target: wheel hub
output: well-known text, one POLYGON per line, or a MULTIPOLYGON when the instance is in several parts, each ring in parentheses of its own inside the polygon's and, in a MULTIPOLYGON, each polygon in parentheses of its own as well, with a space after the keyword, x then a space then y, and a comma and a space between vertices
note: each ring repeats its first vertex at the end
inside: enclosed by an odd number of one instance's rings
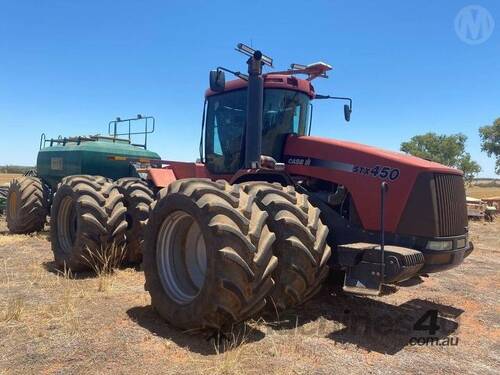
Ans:
POLYGON ((74 203, 73 199, 69 196, 66 196, 61 202, 57 216, 58 225, 57 226, 57 232, 61 248, 67 254, 71 253, 71 249, 74 244, 76 236, 78 221, 74 203))
POLYGON ((179 210, 173 212, 166 217, 161 226, 157 236, 156 254, 157 266, 162 286, 169 297, 181 304, 186 304, 194 300, 201 290, 204 284, 206 274, 207 264, 206 248, 204 238, 200 228, 195 219, 187 213, 179 210))

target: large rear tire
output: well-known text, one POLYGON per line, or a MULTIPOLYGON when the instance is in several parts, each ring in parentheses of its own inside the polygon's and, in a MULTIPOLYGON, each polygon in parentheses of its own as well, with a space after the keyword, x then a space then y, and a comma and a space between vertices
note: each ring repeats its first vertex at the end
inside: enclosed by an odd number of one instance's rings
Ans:
POLYGON ((11 233, 21 234, 25 234, 39 231, 43 229, 47 219, 50 193, 48 188, 39 178, 33 177, 22 177, 12 181, 9 187, 7 198, 7 202, 6 219, 8 228, 11 233))
POLYGON ((125 177, 114 182, 118 190, 124 197, 124 203, 127 209, 126 218, 128 225, 126 233, 126 262, 137 263, 141 261, 142 257, 144 237, 144 229, 149 217, 150 205, 154 201, 156 188, 143 179, 132 177, 125 177))
MULTIPOLYGON (((123 203, 123 197, 110 180, 100 176, 78 175, 63 178, 59 185, 53 200, 51 211, 50 229, 52 249, 57 265, 73 271, 81 271, 94 268, 98 262, 103 262, 103 257, 121 257, 125 241, 125 234, 127 227, 125 216, 126 209, 123 203)), ((108 262, 115 261, 114 259, 104 259, 108 262)))
POLYGON ((266 298, 274 285, 271 275, 278 263, 272 252, 272 247, 275 237, 265 223, 267 216, 237 185, 232 186, 222 181, 213 182, 207 179, 182 179, 174 182, 160 192, 157 201, 153 203, 146 232, 143 262, 147 289, 151 296, 152 304, 162 317, 178 328, 186 330, 219 329, 244 320, 260 311, 266 305, 266 298))
POLYGON ((279 311, 285 310, 305 302, 320 290, 322 284, 329 272, 327 262, 331 254, 331 250, 326 241, 329 230, 320 219, 320 210, 310 203, 307 195, 296 192, 292 186, 284 186, 263 182, 251 182, 242 184, 246 193, 254 197, 258 206, 268 214, 267 225, 276 236, 276 240, 273 250, 278 259, 278 266, 273 275, 276 285, 271 295, 275 308, 279 311))

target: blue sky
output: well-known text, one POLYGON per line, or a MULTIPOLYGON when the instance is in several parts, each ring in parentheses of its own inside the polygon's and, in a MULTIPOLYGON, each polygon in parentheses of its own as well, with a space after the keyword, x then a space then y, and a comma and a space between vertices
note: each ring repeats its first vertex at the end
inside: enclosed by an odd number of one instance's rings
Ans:
POLYGON ((481 152, 477 129, 500 116, 500 1, 473 0, 489 10, 498 25, 487 42, 470 46, 459 39, 454 28, 454 18, 469 1, 270 1, 134 1, 84 0, 10 1, 0 0, 0 164, 18 164, 31 165, 35 163, 40 133, 45 132, 50 136, 88 134, 105 131, 108 121, 118 116, 132 116, 138 113, 153 115, 157 118, 157 131, 149 146, 165 158, 190 161, 197 158, 204 90, 208 83, 208 71, 220 65, 245 70, 244 58, 233 50, 237 41, 251 44, 273 57, 277 68, 287 68, 291 62, 308 63, 322 60, 335 66, 329 80, 316 80, 316 91, 320 93, 354 97, 354 108, 351 123, 342 121, 342 103, 324 102, 315 105, 312 134, 355 141, 398 151, 401 142, 414 135, 432 131, 445 134, 461 132, 468 136, 468 150, 483 167, 482 176, 494 176, 494 161, 481 152), (244 9, 251 3, 253 9, 244 9))

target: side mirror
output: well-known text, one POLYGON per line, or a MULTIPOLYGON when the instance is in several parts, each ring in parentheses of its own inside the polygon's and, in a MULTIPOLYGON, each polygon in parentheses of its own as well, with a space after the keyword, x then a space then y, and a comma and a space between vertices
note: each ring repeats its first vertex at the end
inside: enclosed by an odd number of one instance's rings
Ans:
POLYGON ((349 105, 345 104, 344 107, 344 113, 345 121, 349 122, 350 120, 352 110, 351 110, 349 105))
POLYGON ((211 70, 210 73, 209 79, 210 83, 210 89, 215 92, 219 92, 224 91, 225 87, 225 75, 223 71, 221 70, 211 70))

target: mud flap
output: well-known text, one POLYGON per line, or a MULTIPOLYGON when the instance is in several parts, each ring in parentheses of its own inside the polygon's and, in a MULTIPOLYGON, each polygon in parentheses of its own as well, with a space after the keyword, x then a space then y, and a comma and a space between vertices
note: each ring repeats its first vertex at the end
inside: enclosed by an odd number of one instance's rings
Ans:
POLYGON ((352 267, 348 267, 347 271, 345 275, 343 290, 344 292, 365 295, 369 295, 376 296, 380 295, 381 289, 381 273, 384 268, 384 264, 378 263, 366 262, 362 261, 357 265, 352 267))

